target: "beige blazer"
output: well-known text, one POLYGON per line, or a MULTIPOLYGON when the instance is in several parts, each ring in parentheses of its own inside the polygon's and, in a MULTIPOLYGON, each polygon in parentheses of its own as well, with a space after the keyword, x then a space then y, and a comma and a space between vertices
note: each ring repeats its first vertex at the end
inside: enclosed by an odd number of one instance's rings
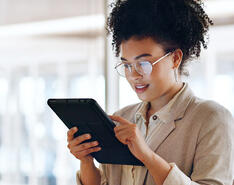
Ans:
MULTIPOLYGON (((212 101, 206 101, 195 97, 189 87, 187 86, 177 99, 168 115, 168 122, 160 127, 160 131, 159 134, 153 134, 148 146, 169 163, 175 163, 179 172, 169 175, 174 175, 174 181, 167 182, 167 184, 176 185, 189 184, 194 185, 198 184, 215 185, 232 185, 234 174, 234 123, 232 115, 222 106, 212 101)), ((120 165, 101 164, 101 167, 103 179, 107 180, 101 184, 116 185, 120 185, 122 169, 120 165)), ((135 114, 141 105, 141 103, 128 106, 115 113, 115 114, 123 117, 134 123, 135 121, 135 114)), ((155 185, 152 177, 145 167, 141 175, 141 181, 138 185, 155 185)), ((79 177, 78 175, 77 184, 80 184, 79 177)))

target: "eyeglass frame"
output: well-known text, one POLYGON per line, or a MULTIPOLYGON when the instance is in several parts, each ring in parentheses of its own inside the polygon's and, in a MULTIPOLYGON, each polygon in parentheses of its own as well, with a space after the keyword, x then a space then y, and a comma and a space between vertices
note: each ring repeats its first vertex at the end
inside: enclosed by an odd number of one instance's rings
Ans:
MULTIPOLYGON (((168 56, 174 52, 171 51, 169 52, 158 59, 152 63, 149 61, 145 60, 145 62, 147 62, 151 64, 152 68, 150 73, 146 75, 150 75, 152 72, 153 66, 168 56)), ((117 64, 116 63, 115 69, 120 76, 125 77, 126 77, 126 75, 124 76, 119 73, 117 69, 120 65, 124 64, 125 63, 121 62, 117 64)), ((145 74, 140 74, 137 70, 134 64, 135 64, 139 62, 143 62, 141 61, 136 61, 138 62, 134 62, 133 64, 128 64, 130 67, 131 70, 133 65, 135 69, 138 74, 143 75, 145 74)), ((132 70, 129 72, 132 73, 132 70)))

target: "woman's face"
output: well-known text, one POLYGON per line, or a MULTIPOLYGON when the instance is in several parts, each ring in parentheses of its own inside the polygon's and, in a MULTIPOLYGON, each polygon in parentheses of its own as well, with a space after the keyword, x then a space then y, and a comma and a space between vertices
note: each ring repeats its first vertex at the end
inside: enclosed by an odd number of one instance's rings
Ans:
MULTIPOLYGON (((137 95, 142 101, 146 101, 150 102, 164 96, 165 95, 170 92, 170 91, 176 83, 175 84, 174 70, 173 53, 172 53, 153 66, 152 71, 150 75, 141 75, 135 71, 133 66, 132 73, 128 76, 126 76, 127 81, 128 81, 132 88, 137 94, 137 95)), ((123 62, 132 63, 139 61, 146 60, 152 63, 160 58, 166 54, 161 45, 157 43, 149 37, 144 39, 138 40, 134 38, 130 38, 129 40, 122 42, 120 46, 121 58, 123 62)))

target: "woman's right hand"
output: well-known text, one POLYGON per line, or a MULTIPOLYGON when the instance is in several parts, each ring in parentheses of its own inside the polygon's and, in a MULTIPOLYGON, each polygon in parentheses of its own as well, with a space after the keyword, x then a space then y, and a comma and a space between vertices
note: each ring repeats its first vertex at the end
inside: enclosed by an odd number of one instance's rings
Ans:
POLYGON ((95 152, 102 150, 101 149, 99 146, 98 148, 98 142, 96 141, 91 142, 83 143, 82 142, 91 138, 91 135, 89 134, 84 134, 80 136, 74 138, 74 134, 78 131, 78 128, 76 127, 72 127, 67 133, 67 138, 68 144, 67 146, 72 154, 78 159, 82 161, 80 162, 93 162, 93 157, 89 154, 95 152))

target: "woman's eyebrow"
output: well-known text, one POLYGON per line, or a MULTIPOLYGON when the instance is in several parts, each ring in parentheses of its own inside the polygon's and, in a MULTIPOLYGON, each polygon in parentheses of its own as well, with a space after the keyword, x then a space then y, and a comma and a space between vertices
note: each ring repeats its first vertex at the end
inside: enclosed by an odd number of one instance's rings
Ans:
MULTIPOLYGON (((142 57, 151 56, 153 55, 146 53, 145 53, 143 54, 142 54, 138 56, 135 57, 135 60, 137 60, 142 57)), ((128 60, 123 57, 121 57, 121 60, 126 61, 128 60)))

